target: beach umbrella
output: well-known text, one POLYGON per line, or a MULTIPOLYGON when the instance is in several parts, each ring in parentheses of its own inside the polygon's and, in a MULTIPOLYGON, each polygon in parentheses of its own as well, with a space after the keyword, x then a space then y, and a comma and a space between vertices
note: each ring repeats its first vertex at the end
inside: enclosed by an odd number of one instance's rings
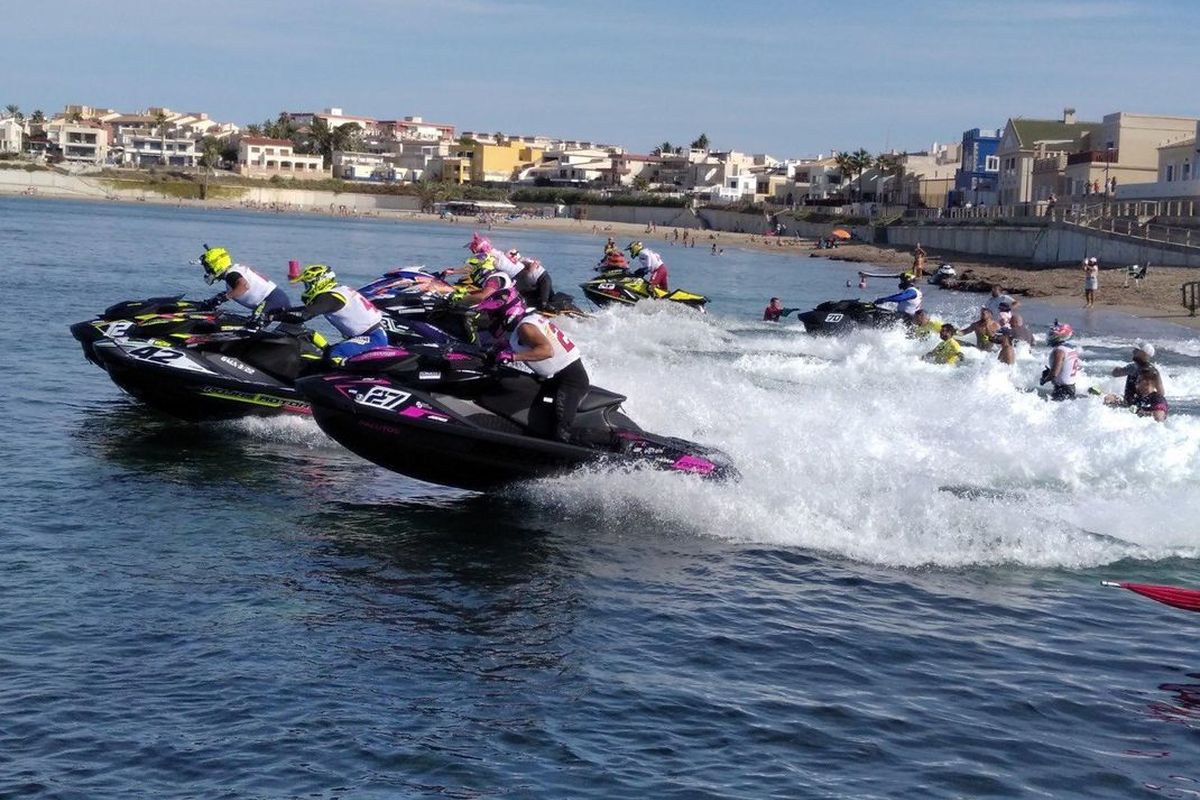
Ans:
POLYGON ((1200 611, 1200 590, 1187 589, 1176 587, 1123 582, 1112 582, 1104 581, 1102 585, 1127 589, 1157 601, 1173 607, 1191 611, 1200 611))
POLYGON ((831 231, 831 236, 838 239, 847 240, 852 238, 852 234, 847 230, 843 228, 838 228, 831 231))

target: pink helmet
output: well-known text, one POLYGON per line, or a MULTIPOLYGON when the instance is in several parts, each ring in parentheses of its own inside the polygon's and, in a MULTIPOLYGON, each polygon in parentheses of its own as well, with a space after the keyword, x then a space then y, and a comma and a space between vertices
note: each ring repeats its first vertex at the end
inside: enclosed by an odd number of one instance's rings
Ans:
POLYGON ((466 245, 472 253, 479 254, 485 254, 490 253, 493 247, 490 241, 485 237, 481 236, 478 232, 474 232, 473 236, 470 242, 466 245))
POLYGON ((1071 325, 1067 323, 1061 323, 1056 320, 1050 328, 1048 332, 1048 340, 1054 344, 1061 344, 1071 339, 1073 335, 1073 329, 1071 325))
POLYGON ((502 326, 506 328, 511 328, 528 313, 520 294, 514 286, 510 285, 496 291, 488 297, 472 306, 474 310, 491 316, 493 323, 493 327, 502 326))

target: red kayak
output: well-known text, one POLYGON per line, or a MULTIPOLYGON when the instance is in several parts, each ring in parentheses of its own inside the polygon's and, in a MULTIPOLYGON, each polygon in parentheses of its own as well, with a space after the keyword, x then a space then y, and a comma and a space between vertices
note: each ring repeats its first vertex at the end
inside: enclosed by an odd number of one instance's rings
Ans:
POLYGON ((1173 607, 1191 611, 1200 611, 1200 590, 1188 589, 1168 586, 1143 584, 1124 582, 1112 582, 1104 581, 1103 585, 1127 589, 1157 601, 1173 607))

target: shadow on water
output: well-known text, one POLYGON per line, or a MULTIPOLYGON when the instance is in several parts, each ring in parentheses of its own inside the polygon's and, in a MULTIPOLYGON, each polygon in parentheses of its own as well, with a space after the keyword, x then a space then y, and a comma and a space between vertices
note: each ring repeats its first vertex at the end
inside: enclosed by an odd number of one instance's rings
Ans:
POLYGON ((138 405, 122 402, 79 415, 70 435, 88 453, 121 468, 143 474, 152 474, 156 479, 173 483, 236 483, 258 489, 275 488, 291 483, 296 475, 321 473, 331 480, 339 474, 368 472, 372 467, 339 448, 312 445, 321 436, 308 420, 285 420, 285 426, 260 432, 237 427, 240 423, 188 423, 161 416, 138 405))

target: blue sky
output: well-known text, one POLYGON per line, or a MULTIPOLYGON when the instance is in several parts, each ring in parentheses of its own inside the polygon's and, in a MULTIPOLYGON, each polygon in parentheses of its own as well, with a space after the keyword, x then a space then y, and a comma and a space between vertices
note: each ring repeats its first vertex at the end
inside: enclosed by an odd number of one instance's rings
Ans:
POLYGON ((0 50, 0 103, 52 111, 75 102, 132 111, 155 105, 208 112, 217 119, 247 123, 290 111, 340 106, 348 113, 385 118, 414 115, 468 129, 590 138, 646 152, 664 139, 685 144, 704 130, 716 147, 797 157, 840 149, 920 149, 974 127, 1001 127, 1009 116, 1056 118, 1068 104, 1089 120, 1115 110, 1200 117, 1196 78, 1200 73, 1200 3, 1189 0, 1061 0, 840 2, 625 0, 586 3, 569 0, 205 0, 195 3, 130 0, 118 4, 61 0, 51 7, 24 2, 4 12, 6 39, 0 50))

